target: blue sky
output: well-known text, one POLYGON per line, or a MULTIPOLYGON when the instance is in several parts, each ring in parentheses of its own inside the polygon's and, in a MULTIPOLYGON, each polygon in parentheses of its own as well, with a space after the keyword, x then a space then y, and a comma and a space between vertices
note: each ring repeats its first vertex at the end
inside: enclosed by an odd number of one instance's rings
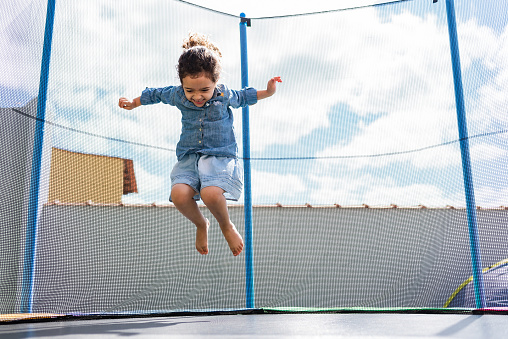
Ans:
MULTIPOLYGON (((262 89, 270 77, 278 75, 284 79, 276 95, 251 107, 251 145, 253 158, 315 157, 309 160, 252 160, 254 204, 358 204, 411 206, 421 204, 431 206, 464 205, 461 165, 458 137, 444 0, 434 4, 429 0, 414 0, 391 5, 307 16, 255 20, 248 30, 250 85, 262 89), (431 147, 418 152, 411 151, 431 147)), ((155 149, 53 128, 50 142, 56 146, 75 151, 124 157, 134 160, 139 192, 125 197, 125 202, 167 202, 170 170, 177 159, 173 153, 180 131, 179 111, 164 105, 145 107, 129 112, 118 109, 115 104, 119 96, 136 97, 146 87, 164 86, 178 83, 174 66, 180 53, 180 43, 189 31, 208 33, 224 54, 222 80, 232 88, 240 88, 238 19, 173 1, 122 1, 119 7, 114 2, 92 1, 81 3, 59 0, 57 4, 48 100, 48 116, 59 124, 99 135, 160 147, 155 149)), ((508 2, 455 0, 469 131, 471 135, 507 130, 508 54, 508 2)), ((0 18, 2 71, 0 75, 1 106, 21 105, 37 94, 45 1, 22 0, 15 3, 2 4, 0 18)), ((499 133, 470 141, 477 202, 480 206, 508 205, 507 133, 499 133)), ((194 3, 236 15, 243 11, 252 18, 319 11, 376 3, 371 1, 293 1, 290 9, 273 1, 223 1, 213 5, 203 0, 194 3)), ((235 126, 241 146, 241 113, 238 109, 235 126)))

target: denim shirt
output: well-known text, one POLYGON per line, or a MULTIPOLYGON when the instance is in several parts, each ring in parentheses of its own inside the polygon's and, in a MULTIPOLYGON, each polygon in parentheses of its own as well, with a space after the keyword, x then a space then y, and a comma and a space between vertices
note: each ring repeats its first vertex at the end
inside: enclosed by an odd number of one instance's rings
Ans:
POLYGON ((162 102, 176 107, 182 112, 182 129, 180 139, 177 145, 176 153, 178 160, 191 153, 197 153, 218 156, 237 157, 238 148, 233 125, 233 114, 230 107, 237 108, 255 104, 257 100, 257 91, 253 88, 247 88, 238 91, 229 89, 224 85, 220 84, 215 88, 212 98, 202 107, 198 107, 186 98, 182 86, 170 86, 162 88, 146 88, 142 93, 140 100, 142 105, 148 105, 162 102))

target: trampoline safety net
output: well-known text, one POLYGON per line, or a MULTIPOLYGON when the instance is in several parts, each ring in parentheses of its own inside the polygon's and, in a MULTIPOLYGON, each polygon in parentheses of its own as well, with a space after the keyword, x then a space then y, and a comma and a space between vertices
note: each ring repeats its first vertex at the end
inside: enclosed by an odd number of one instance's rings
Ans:
MULTIPOLYGON (((445 1, 416 0, 385 3, 301 14, 251 18, 247 33, 249 85, 261 91, 272 76, 282 76, 275 95, 250 106, 250 156, 244 157, 242 109, 233 109, 239 161, 250 165, 252 213, 252 271, 246 264, 245 253, 233 257, 214 217, 200 201, 201 212, 210 220, 208 256, 200 255, 194 247, 196 227, 169 202, 171 169, 178 162, 174 152, 181 133, 181 111, 165 104, 142 106, 130 112, 117 107, 119 97, 136 98, 146 88, 181 84, 175 66, 182 51, 182 41, 191 31, 209 35, 223 53, 221 82, 233 89, 241 89, 240 13, 226 13, 179 1, 112 1, 27 0, 2 3, 0 14, 0 313, 123 313, 245 309, 246 305, 246 275, 253 277, 255 308, 442 308, 458 287, 473 275, 469 217, 474 211, 482 269, 508 259, 508 22, 506 1, 454 0, 468 137, 459 137, 452 57, 445 1), (469 144, 473 192, 465 188, 461 143, 469 144), (474 195, 474 210, 465 207, 467 192, 474 195), (54 4, 53 21, 47 19, 54 4)), ((243 236, 246 228, 244 192, 238 202, 229 202, 230 218, 243 236)), ((496 296, 496 306, 505 306, 506 296, 496 296)), ((485 289, 487 307, 494 297, 485 289)))

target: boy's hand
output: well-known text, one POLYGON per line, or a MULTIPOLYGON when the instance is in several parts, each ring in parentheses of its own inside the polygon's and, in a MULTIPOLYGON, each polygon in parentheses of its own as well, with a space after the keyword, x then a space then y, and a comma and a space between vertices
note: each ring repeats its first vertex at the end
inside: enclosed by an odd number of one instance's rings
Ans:
POLYGON ((257 99, 259 100, 272 96, 276 91, 276 82, 282 82, 281 77, 277 76, 279 77, 274 77, 270 79, 267 85, 267 89, 263 90, 257 91, 257 99))
POLYGON ((132 100, 132 101, 124 97, 121 97, 119 100, 119 107, 120 107, 127 110, 131 110, 137 107, 139 106, 136 103, 136 99, 132 100))
POLYGON ((269 81, 267 85, 267 91, 270 97, 272 95, 276 92, 276 82, 282 82, 281 78, 279 75, 278 77, 274 77, 271 79, 269 81))

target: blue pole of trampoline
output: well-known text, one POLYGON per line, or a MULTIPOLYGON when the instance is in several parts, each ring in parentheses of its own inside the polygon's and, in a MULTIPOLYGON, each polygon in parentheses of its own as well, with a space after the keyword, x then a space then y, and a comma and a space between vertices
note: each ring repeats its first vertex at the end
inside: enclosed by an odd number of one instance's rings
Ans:
MULTIPOLYGON (((254 281, 253 258, 253 245, 252 222, 252 205, 251 182, 250 151, 249 109, 249 105, 242 108, 243 144, 244 172, 244 203, 245 225, 245 253, 246 275, 246 308, 255 308, 254 293, 254 281)), ((248 69, 247 46, 247 35, 246 31, 248 24, 250 27, 250 20, 246 18, 245 14, 241 12, 240 29, 241 65, 241 72, 242 88, 248 87, 248 69)))
POLYGON ((467 126, 465 114, 465 107, 464 103, 460 61, 456 23, 454 4, 454 0, 446 0, 446 7, 451 53, 453 71, 457 114, 462 162, 464 181, 468 223, 471 255, 476 308, 485 308, 485 297, 479 241, 475 200, 471 167, 467 126))
POLYGON ((25 244, 20 309, 21 313, 31 313, 33 304, 33 290, 35 266, 37 227, 38 220, 39 194, 44 134, 44 127, 46 108, 47 91, 52 40, 55 8, 55 0, 48 0, 45 31, 41 67, 39 91, 37 103, 37 119, 35 124, 34 139, 29 196, 27 223, 25 240, 25 244))

